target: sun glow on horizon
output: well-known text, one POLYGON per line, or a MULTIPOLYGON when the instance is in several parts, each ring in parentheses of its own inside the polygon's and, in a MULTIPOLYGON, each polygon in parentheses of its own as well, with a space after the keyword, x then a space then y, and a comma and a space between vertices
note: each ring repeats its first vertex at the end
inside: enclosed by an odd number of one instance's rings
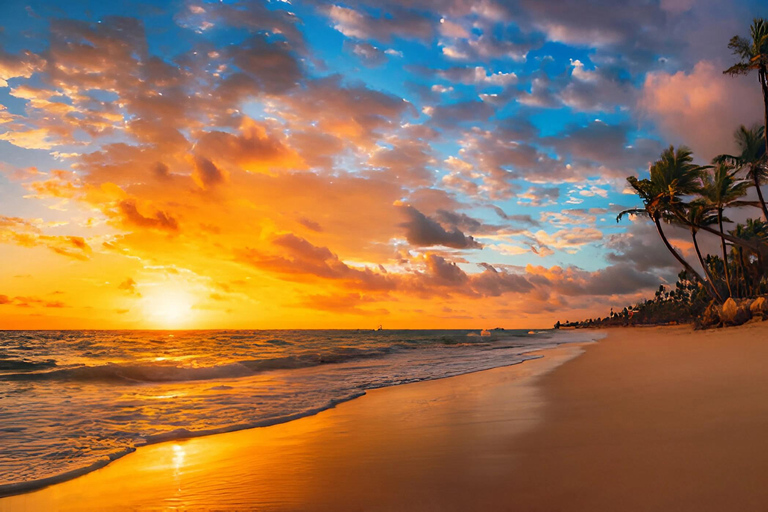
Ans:
POLYGON ((142 299, 143 307, 146 320, 150 324, 165 328, 177 328, 187 326, 192 319, 192 309, 194 302, 194 298, 191 293, 183 289, 168 287, 160 287, 149 291, 142 299))

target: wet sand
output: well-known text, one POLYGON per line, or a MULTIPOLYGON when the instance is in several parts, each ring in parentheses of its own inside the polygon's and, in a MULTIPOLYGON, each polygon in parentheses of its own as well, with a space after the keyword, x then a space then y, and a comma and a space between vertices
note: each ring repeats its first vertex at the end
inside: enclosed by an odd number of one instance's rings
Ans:
POLYGON ((515 366, 451 378, 371 391, 366 396, 311 417, 276 426, 144 447, 98 471, 36 492, 0 500, 0 510, 160 510, 367 511, 454 511, 485 510, 534 511, 767 510, 768 498, 768 322, 724 330, 693 333, 689 327, 610 330, 606 340, 582 346, 565 346, 547 353, 547 357, 515 366))

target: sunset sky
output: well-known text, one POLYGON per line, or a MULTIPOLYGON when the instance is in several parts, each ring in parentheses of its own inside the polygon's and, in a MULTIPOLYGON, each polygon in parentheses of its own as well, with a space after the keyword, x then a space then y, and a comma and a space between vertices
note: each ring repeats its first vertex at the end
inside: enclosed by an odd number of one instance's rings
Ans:
MULTIPOLYGON (((752 17, 768 15, 765 1, 679 0, 580 0, 376 0, 340 3, 317 1, 34 2, 2 0, 0 12, 0 328, 376 328, 550 327, 555 321, 601 315, 652 294, 661 282, 674 282, 679 268, 643 219, 615 223, 618 210, 640 204, 626 189, 626 176, 643 172, 667 144, 687 143, 701 163, 731 148, 734 128, 760 120, 762 102, 756 77, 733 79, 721 73, 733 60, 726 45, 732 35, 747 33, 752 17)), ((670 231, 673 242, 686 255, 693 249, 685 231, 670 231)))

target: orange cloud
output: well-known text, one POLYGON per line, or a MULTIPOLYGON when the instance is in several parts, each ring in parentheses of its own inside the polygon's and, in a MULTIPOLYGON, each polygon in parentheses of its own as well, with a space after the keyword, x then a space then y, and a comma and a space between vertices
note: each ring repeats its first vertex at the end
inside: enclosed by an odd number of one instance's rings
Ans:
POLYGON ((219 131, 206 132, 197 143, 196 148, 199 152, 217 161, 226 162, 238 169, 250 172, 263 172, 270 173, 288 170, 303 170, 308 168, 298 153, 274 133, 270 133, 265 125, 246 117, 242 121, 237 135, 219 131))
POLYGON ((133 226, 145 228, 150 228, 173 232, 178 231, 179 227, 177 221, 168 214, 162 211, 156 211, 148 217, 143 215, 138 211, 135 200, 124 200, 119 203, 119 209, 125 223, 133 226))
POLYGON ((79 236, 49 235, 43 232, 43 223, 39 220, 30 220, 17 217, 0 216, 0 243, 9 243, 27 247, 44 246, 54 252, 75 259, 88 260, 92 252, 91 248, 84 238, 79 236))

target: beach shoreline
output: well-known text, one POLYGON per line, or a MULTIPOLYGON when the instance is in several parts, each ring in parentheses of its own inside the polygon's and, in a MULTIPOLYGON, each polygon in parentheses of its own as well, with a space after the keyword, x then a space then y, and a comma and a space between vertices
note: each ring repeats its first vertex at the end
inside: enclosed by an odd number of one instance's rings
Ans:
MULTIPOLYGON (((79 477, 29 492, 0 498, 0 511, 15 510, 82 510, 85 502, 90 506, 117 510, 153 509, 152 496, 163 502, 168 498, 163 494, 174 486, 150 491, 143 486, 164 479, 167 483, 170 475, 179 471, 174 462, 178 457, 179 446, 183 446, 187 464, 194 467, 194 472, 210 472, 215 466, 221 475, 229 471, 220 467, 224 463, 237 471, 231 459, 215 456, 225 450, 257 450, 263 458, 265 446, 278 458, 284 458, 280 451, 285 441, 290 445, 307 440, 326 443, 314 438, 315 431, 328 438, 336 438, 334 426, 353 424, 377 416, 388 416, 395 422, 419 411, 424 403, 440 404, 437 415, 419 419, 423 424, 431 422, 443 425, 430 427, 444 430, 444 423, 455 424, 457 419, 473 411, 479 400, 485 400, 487 410, 499 400, 491 395, 494 391, 509 393, 509 388, 513 389, 519 404, 506 412, 507 416, 496 420, 511 423, 516 432, 529 428, 541 419, 536 413, 544 404, 540 398, 530 399, 538 393, 533 383, 537 378, 581 353, 584 343, 568 343, 533 354, 540 356, 517 364, 450 377, 370 390, 358 399, 342 403, 314 415, 271 426, 163 442, 144 446, 105 467, 79 477), (454 396, 477 394, 460 410, 446 412, 445 407, 454 396), (150 496, 149 500, 136 504, 114 501, 115 497, 127 494, 150 496), (140 482, 134 491, 117 490, 133 479, 140 482), (385 407, 404 400, 406 405, 387 415, 385 407), (200 456, 195 461, 188 451, 200 456), (164 461, 157 469, 156 461, 164 461)), ((223 508, 212 503, 200 505, 198 496, 191 509, 223 508)), ((270 471, 265 458, 256 472, 270 471)), ((230 509, 239 510, 252 495, 230 509)), ((343 443, 343 439, 332 439, 333 443, 343 443)), ((369 444, 371 439, 365 438, 363 445, 369 444)))
MULTIPOLYGON (((268 418, 245 424, 234 424, 217 428, 191 431, 183 428, 146 437, 142 441, 130 447, 124 448, 86 465, 58 474, 51 475, 40 479, 0 485, 0 499, 36 491, 81 477, 105 467, 133 452, 158 443, 179 442, 202 437, 213 436, 246 430, 271 427, 294 421, 321 413, 349 401, 359 398, 376 389, 394 387, 392 385, 361 390, 346 396, 332 399, 326 404, 307 410, 282 416, 268 418)), ((495 367, 500 368, 518 365, 542 357, 553 348, 545 348, 538 350, 529 350, 520 354, 522 359, 509 362, 495 367)), ((429 378, 412 383, 416 383, 470 374, 488 370, 484 368, 469 371, 455 376, 441 377, 437 379, 429 378)), ((556 346, 565 344, 578 345, 572 341, 559 341, 556 346)))
POLYGON ((547 356, 514 366, 370 391, 366 396, 312 416, 279 425, 147 446, 91 474, 34 492, 0 499, 0 511, 33 510, 153 510, 176 507, 191 510, 522 510, 761 510, 768 497, 762 483, 768 472, 768 443, 762 436, 768 421, 768 405, 763 403, 768 381, 761 362, 768 358, 768 323, 752 323, 736 328, 695 332, 688 326, 607 330, 608 337, 596 343, 565 345, 546 351, 547 356))

